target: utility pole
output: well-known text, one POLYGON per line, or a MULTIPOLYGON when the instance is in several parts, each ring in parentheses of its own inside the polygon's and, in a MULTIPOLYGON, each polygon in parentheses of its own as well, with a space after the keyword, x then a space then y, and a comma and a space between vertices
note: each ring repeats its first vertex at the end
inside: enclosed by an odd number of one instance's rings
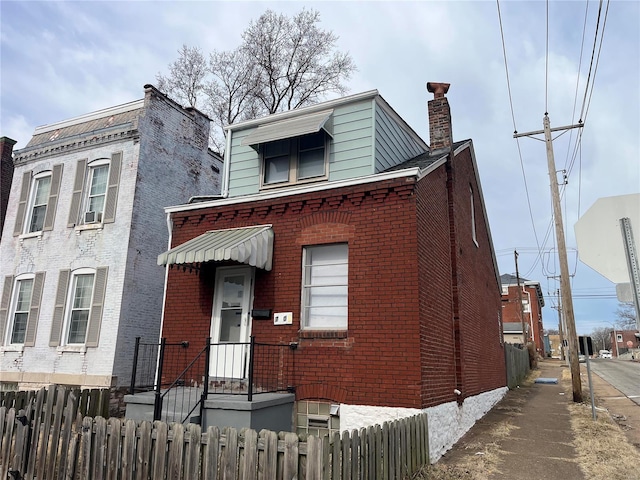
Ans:
POLYGON ((560 266, 560 283, 564 317, 565 321, 569 352, 570 367, 572 378, 573 402, 582 402, 582 389, 578 356, 578 341, 575 324, 573 304, 571 290, 565 239, 559 191, 557 180, 551 132, 583 127, 582 123, 564 127, 551 128, 548 114, 546 111, 543 120, 543 130, 521 134, 514 133, 514 138, 543 134, 545 139, 547 158, 554 215, 554 219, 558 249, 558 254, 560 266))
POLYGON ((520 281, 518 266, 518 254, 517 250, 514 250, 514 257, 516 273, 517 287, 517 291, 518 311, 521 322, 522 333, 523 339, 523 344, 526 349, 528 342, 527 334, 525 328, 524 315, 522 301, 522 295, 520 281))
POLYGON ((560 350, 561 354, 560 357, 563 362, 565 359, 564 332, 564 328, 563 324, 562 311, 561 307, 560 294, 559 290, 556 291, 558 298, 558 304, 557 308, 558 312, 559 337, 560 341, 560 350))

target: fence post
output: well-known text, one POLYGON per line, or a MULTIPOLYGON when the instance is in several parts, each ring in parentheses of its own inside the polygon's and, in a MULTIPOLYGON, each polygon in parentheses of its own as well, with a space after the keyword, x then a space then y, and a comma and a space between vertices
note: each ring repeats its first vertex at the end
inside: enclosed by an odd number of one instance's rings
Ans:
POLYGON ((161 388, 163 368, 164 353, 166 338, 162 338, 160 344, 160 349, 159 354, 157 374, 155 387, 154 412, 154 421, 161 420, 162 406, 161 388))
POLYGON ((210 358, 211 337, 207 337, 206 341, 205 354, 205 361, 204 376, 203 391, 200 404, 200 424, 204 429, 204 418, 205 402, 208 397, 209 378, 210 358))
POLYGON ((137 371, 137 366, 138 356, 141 336, 140 338, 139 336, 135 338, 135 345, 132 371, 130 389, 130 394, 133 395, 135 394, 135 383, 137 371))
POLYGON ((254 365, 254 357, 255 341, 255 337, 252 335, 250 338, 249 367, 248 380, 248 401, 251 402, 253 394, 253 387, 254 365))

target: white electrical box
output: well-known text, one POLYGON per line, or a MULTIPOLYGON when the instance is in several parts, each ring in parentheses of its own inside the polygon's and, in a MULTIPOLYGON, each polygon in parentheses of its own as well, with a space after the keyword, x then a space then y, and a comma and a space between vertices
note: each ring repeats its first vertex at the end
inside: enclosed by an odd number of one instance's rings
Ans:
POLYGON ((274 313, 274 325, 291 325, 293 316, 292 312, 286 312, 282 313, 274 313))

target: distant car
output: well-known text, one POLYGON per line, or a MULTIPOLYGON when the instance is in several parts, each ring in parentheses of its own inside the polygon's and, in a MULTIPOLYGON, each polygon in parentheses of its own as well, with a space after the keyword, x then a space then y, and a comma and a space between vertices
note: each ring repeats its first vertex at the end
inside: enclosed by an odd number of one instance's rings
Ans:
POLYGON ((612 354, 610 351, 606 350, 600 350, 599 353, 599 357, 605 359, 612 359, 612 354))

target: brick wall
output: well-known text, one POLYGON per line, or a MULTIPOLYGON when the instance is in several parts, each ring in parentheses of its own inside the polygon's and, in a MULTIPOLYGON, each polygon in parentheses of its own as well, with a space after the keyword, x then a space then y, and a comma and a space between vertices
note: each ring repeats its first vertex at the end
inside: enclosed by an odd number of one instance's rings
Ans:
POLYGON ((3 229, 12 182, 14 168, 12 155, 13 147, 17 142, 7 137, 0 137, 0 235, 3 229))
POLYGON ((501 310, 501 293, 491 252, 492 247, 480 196, 480 187, 477 182, 470 148, 466 148, 455 157, 454 164, 454 197, 455 225, 457 236, 455 247, 458 269, 459 315, 460 319, 463 381, 461 390, 463 397, 469 396, 504 386, 506 375, 499 318, 501 310), (474 197, 474 211, 477 246, 472 237, 471 191, 474 197))
MULTIPOLYGON (((271 320, 253 320, 252 331, 258 342, 300 342, 294 356, 298 399, 313 398, 345 403, 420 407, 420 356, 419 352, 417 250, 415 223, 413 185, 402 179, 361 186, 355 186, 318 194, 308 194, 282 199, 174 214, 174 246, 208 230, 272 223, 275 236, 272 272, 256 271, 254 308, 269 308, 275 311, 293 311, 293 326, 274 326, 271 320), (300 335, 301 264, 303 246, 344 241, 349 243, 349 317, 347 335, 335 334, 333 338, 317 338, 313 335, 300 335)), ((209 334, 213 292, 214 269, 207 265, 198 274, 178 268, 170 269, 163 335, 172 341, 188 340, 199 343, 209 334)))
MULTIPOLYGON (((455 399, 456 378, 452 318, 451 265, 446 184, 446 173, 443 167, 415 183, 411 177, 283 198, 202 209, 172 214, 174 247, 210 230, 272 223, 275 236, 272 272, 256 270, 254 308, 269 309, 275 312, 293 312, 293 326, 274 326, 272 320, 252 320, 252 333, 258 342, 300 343, 295 353, 297 399, 317 399, 356 404, 422 408, 455 399), (347 332, 315 333, 300 331, 301 266, 303 246, 335 242, 349 242, 349 315, 347 332)), ((466 396, 505 386, 504 359, 499 329, 500 296, 479 198, 477 211, 479 248, 468 238, 455 245, 461 267, 460 322, 464 348, 460 381, 466 396)), ((195 269, 176 267, 169 270, 163 336, 173 342, 186 340, 199 345, 210 334, 215 264, 204 264, 195 269)), ((470 226, 470 213, 463 210, 469 195, 457 207, 458 231, 470 226)), ((459 177, 468 190, 470 181, 475 187, 473 171, 470 165, 465 172, 462 166, 459 177)), ((459 160, 461 164, 471 163, 470 157, 459 160)))

